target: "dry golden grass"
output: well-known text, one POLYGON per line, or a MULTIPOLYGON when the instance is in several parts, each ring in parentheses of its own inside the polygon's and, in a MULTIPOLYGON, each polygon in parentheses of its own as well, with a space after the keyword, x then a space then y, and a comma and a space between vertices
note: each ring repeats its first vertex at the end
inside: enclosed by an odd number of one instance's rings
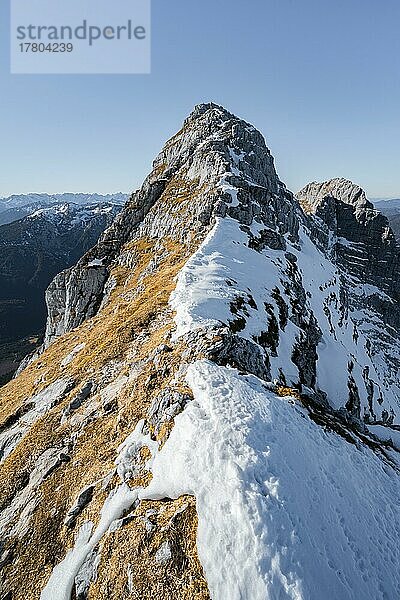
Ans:
POLYGON ((152 501, 143 501, 133 515, 129 523, 119 530, 107 536, 104 541, 97 581, 90 587, 89 600, 132 599, 154 600, 160 598, 168 600, 209 600, 209 595, 202 568, 197 556, 196 543, 197 521, 195 502, 192 497, 184 496, 177 499, 160 502, 152 501), (168 542, 171 552, 171 559, 165 566, 156 562, 156 552, 164 542, 168 542), (148 519, 153 525, 151 532, 146 529, 146 511, 155 511, 148 519), (128 579, 131 578, 132 590, 129 592, 128 579))
POLYGON ((45 354, 37 360, 21 373, 17 379, 11 381, 0 389, 0 427, 5 423, 6 419, 16 411, 22 404, 26 400, 46 387, 61 376, 59 367, 61 359, 81 341, 81 336, 75 332, 70 332, 61 338, 47 350, 45 354))
MULTIPOLYGON (((65 515, 83 488, 100 480, 113 471, 117 448, 145 415, 154 396, 167 385, 181 363, 182 348, 179 344, 171 351, 158 356, 157 367, 149 358, 172 327, 172 315, 167 306, 176 275, 193 250, 171 240, 165 240, 161 248, 159 240, 140 239, 129 244, 126 249, 134 255, 134 269, 118 266, 112 272, 117 284, 107 305, 100 314, 58 340, 16 380, 9 383, 2 391, 1 417, 4 421, 27 399, 61 376, 71 377, 76 385, 63 401, 37 422, 1 467, 0 504, 7 506, 28 476, 38 456, 48 448, 64 448, 75 429, 69 419, 61 426, 61 414, 80 385, 90 376, 98 377, 111 362, 121 363, 120 371, 128 375, 130 362, 143 363, 141 372, 127 383, 119 394, 116 412, 107 415, 101 413, 80 431, 69 461, 58 468, 42 483, 37 494, 38 506, 32 515, 28 534, 22 539, 9 539, 8 543, 19 562, 5 566, 7 580, 12 581, 13 600, 37 599, 51 571, 73 545, 75 533, 86 520, 98 523, 101 508, 108 492, 97 486, 93 499, 78 517, 73 530, 62 525, 65 515), (60 361, 82 340, 86 346, 64 370, 60 371, 60 361), (154 254, 156 244, 163 257, 155 273, 143 274, 154 254), (134 295, 126 299, 127 292, 134 295), (135 342, 140 334, 140 343, 135 342)), ((182 575, 164 573, 157 586, 166 590, 163 597, 209 598, 195 549, 196 514, 193 505, 179 529, 179 544, 189 552, 182 575)), ((99 586, 91 593, 90 598, 123 598, 122 578, 105 568, 104 574, 100 571, 99 586), (102 590, 112 587, 114 596, 102 590)), ((142 547, 143 539, 134 540, 135 532, 129 530, 126 526, 120 534, 124 542, 113 550, 113 557, 130 551, 128 541, 141 550, 140 561, 152 552, 142 547)), ((138 585, 143 587, 154 567, 154 555, 151 560, 146 558, 138 573, 138 585)), ((152 475, 143 468, 129 485, 147 486, 152 475)), ((158 437, 164 443, 173 425, 172 421, 164 425, 158 437)), ((148 457, 148 451, 141 449, 143 463, 148 457)), ((83 407, 74 412, 74 417, 85 411, 83 407)), ((118 481, 114 478, 110 485, 115 486, 118 481)), ((156 589, 155 578, 151 586, 156 589)))
MULTIPOLYGON (((28 399, 62 376, 74 380, 74 389, 46 415, 39 419, 0 468, 0 505, 7 506, 26 483, 37 458, 47 449, 70 447, 70 460, 57 468, 42 482, 36 496, 37 506, 31 515, 28 533, 21 539, 9 538, 6 545, 13 549, 14 561, 4 567, 5 579, 12 583, 13 600, 37 599, 54 566, 64 558, 82 524, 90 519, 96 527, 103 503, 109 492, 118 485, 114 463, 118 447, 146 414, 155 396, 171 382, 182 362, 183 343, 175 344, 171 351, 157 354, 156 363, 151 358, 158 347, 165 342, 173 326, 168 300, 175 285, 175 277, 202 240, 198 233, 185 232, 185 244, 171 238, 153 239, 140 236, 124 246, 123 253, 132 267, 117 265, 110 271, 116 282, 108 303, 99 314, 57 340, 15 380, 0 390, 0 426, 16 413, 28 399), (78 423, 87 417, 85 404, 79 408, 61 425, 61 415, 73 396, 90 377, 101 383, 101 387, 123 373, 128 380, 116 398, 116 404, 108 414, 102 410, 99 395, 95 398, 98 408, 84 426, 78 423), (93 498, 77 518, 73 527, 63 526, 64 518, 83 488, 93 483, 95 487, 93 498), (85 346, 65 369, 60 368, 61 360, 83 341, 85 346), (102 489, 104 480, 109 483, 102 489)), ((157 598, 208 599, 209 595, 196 548, 197 519, 194 498, 187 498, 161 502, 142 502, 129 522, 121 530, 105 536, 97 582, 90 587, 89 599, 157 598), (155 551, 167 538, 171 545, 173 557, 171 563, 164 567, 155 562, 155 551), (149 538, 144 525, 143 515, 150 507, 157 511, 155 530, 149 538), (127 573, 123 566, 134 564, 133 580, 137 593, 127 594, 127 573), (185 503, 185 510, 172 518, 185 503)), ((150 211, 162 216, 178 214, 183 223, 191 222, 193 201, 205 190, 195 181, 175 178, 167 186, 159 202, 150 211)), ((152 475, 144 468, 150 452, 143 447, 140 453, 142 465, 128 485, 147 486, 152 475)), ((162 447, 174 426, 172 420, 163 424, 157 437, 162 447)), ((161 177, 166 165, 161 163, 152 174, 153 178, 161 177)), ((185 383, 173 384, 178 391, 191 394, 185 383)))
POLYGON ((298 390, 297 389, 284 386, 278 386, 275 391, 279 396, 284 397, 289 397, 287 396, 293 397, 299 400, 301 400, 301 396, 298 390))

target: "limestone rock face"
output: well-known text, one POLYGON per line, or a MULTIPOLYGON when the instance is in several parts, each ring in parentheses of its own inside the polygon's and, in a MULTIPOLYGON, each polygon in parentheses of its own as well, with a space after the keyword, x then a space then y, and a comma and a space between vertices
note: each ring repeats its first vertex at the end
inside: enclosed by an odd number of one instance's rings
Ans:
MULTIPOLYGON (((387 218, 376 209, 359 186, 346 179, 333 179, 326 182, 309 184, 296 195, 303 208, 310 216, 308 223, 311 232, 311 236, 332 262, 338 266, 341 283, 341 296, 346 309, 355 313, 367 310, 360 320, 354 315, 355 328, 365 328, 378 319, 381 323, 379 330, 370 329, 368 348, 379 348, 379 352, 383 352, 388 370, 394 374, 400 367, 399 355, 397 351, 400 328, 400 248, 391 229, 387 218)), ((360 392, 349 375, 349 391, 351 397, 360 392)), ((376 383, 372 382, 367 375, 365 386, 376 393, 376 383)), ((371 393, 367 391, 371 414, 375 414, 371 393)), ((378 400, 382 397, 378 391, 378 400)), ((371 418, 368 410, 367 419, 371 418)))
POLYGON ((84 270, 79 266, 62 272, 56 276, 46 291, 46 302, 48 310, 48 315, 44 343, 44 347, 48 346, 52 341, 64 333, 80 325, 82 321, 96 314, 102 300, 104 287, 107 276, 107 269, 103 266, 85 266, 84 270))
POLYGON ((400 242, 400 199, 389 199, 387 200, 383 200, 375 201, 375 206, 381 213, 387 217, 390 225, 395 235, 398 242, 400 242))
POLYGON ((174 599, 263 600, 267 597, 318 599, 331 596, 354 598, 353 590, 365 597, 394 597, 400 591, 398 541, 398 461, 400 422, 398 248, 384 218, 372 208, 361 189, 342 179, 308 186, 296 198, 280 181, 264 139, 255 128, 214 103, 197 106, 154 161, 152 171, 96 245, 74 267, 59 274, 47 290, 48 318, 45 345, 12 382, 0 390, 0 443, 2 450, 0 501, 0 562, 3 570, 2 593, 8 599, 38 598, 42 600, 163 598, 174 599), (328 527, 325 513, 328 497, 332 512, 328 527))
MULTIPOLYGON (((334 251, 337 259, 349 273, 365 281, 376 285, 396 300, 400 299, 400 273, 399 266, 400 250, 387 218, 374 208, 373 204, 367 200, 365 193, 360 187, 345 179, 334 179, 320 184, 314 183, 308 185, 297 194, 297 198, 306 211, 310 211, 318 218, 314 229, 318 229, 319 219, 326 223, 324 245, 334 251), (333 241, 328 235, 334 234, 333 241)), ((323 232, 316 234, 320 237, 324 236, 323 232)))
POLYGON ((296 194, 297 197, 306 212, 310 212, 315 214, 318 208, 325 198, 336 198, 340 200, 344 203, 360 210, 374 210, 373 206, 367 199, 364 190, 359 186, 344 178, 336 178, 320 183, 314 182, 309 184, 296 194))

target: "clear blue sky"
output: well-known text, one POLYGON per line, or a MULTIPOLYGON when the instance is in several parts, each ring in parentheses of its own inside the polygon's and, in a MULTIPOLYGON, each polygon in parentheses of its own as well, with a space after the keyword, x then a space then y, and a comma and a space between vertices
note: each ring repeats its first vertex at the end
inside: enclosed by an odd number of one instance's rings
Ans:
POLYGON ((370 196, 400 196, 399 142, 400 138, 400 1, 396 0, 205 0, 198 2, 183 0, 153 0, 153 58, 151 75, 109 76, 37 76, 9 75, 8 1, 1 2, 0 105, 0 196, 29 192, 95 191, 99 192, 130 191, 138 186, 150 169, 152 160, 166 139, 179 129, 182 121, 196 103, 213 100, 253 123, 264 135, 275 159, 280 178, 294 191, 310 181, 342 176, 350 178, 363 186, 370 196))

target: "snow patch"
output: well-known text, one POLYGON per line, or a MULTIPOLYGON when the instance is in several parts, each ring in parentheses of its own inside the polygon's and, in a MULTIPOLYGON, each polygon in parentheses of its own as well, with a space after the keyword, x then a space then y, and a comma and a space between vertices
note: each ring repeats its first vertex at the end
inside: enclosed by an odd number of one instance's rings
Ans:
POLYGON ((163 565, 167 564, 171 559, 172 555, 169 543, 168 541, 165 541, 160 547, 157 551, 155 555, 156 562, 163 565))
POLYGON ((84 349, 85 345, 85 343, 81 343, 73 348, 73 349, 61 362, 59 367, 64 368, 70 364, 74 359, 79 352, 84 349))
POLYGON ((158 448, 158 443, 152 441, 149 435, 142 432, 144 421, 140 420, 135 429, 121 445, 118 449, 119 453, 116 460, 117 471, 122 483, 109 494, 101 510, 101 516, 99 524, 92 535, 92 523, 85 524, 81 530, 74 547, 66 556, 64 560, 55 567, 46 586, 40 596, 41 600, 70 600, 71 595, 75 580, 85 562, 105 533, 110 529, 117 528, 118 522, 125 511, 129 509, 138 498, 139 488, 131 489, 126 482, 132 472, 132 461, 141 447, 147 446, 153 456, 147 461, 146 466, 150 469, 158 448))
POLYGON ((99 524, 91 536, 93 524, 90 522, 84 524, 81 528, 77 539, 74 548, 70 551, 62 562, 54 568, 49 580, 42 592, 40 598, 42 600, 70 600, 75 580, 88 555, 90 554, 114 521, 119 518, 122 513, 129 508, 137 498, 137 489, 131 490, 127 484, 121 484, 119 487, 112 491, 106 500, 101 510, 101 515, 99 524))
POLYGON ((87 265, 87 267, 103 266, 103 259, 92 259, 87 265))
POLYGON ((121 480, 122 481, 126 481, 134 476, 134 460, 142 447, 146 447, 150 450, 151 456, 145 464, 145 469, 150 470, 152 465, 153 459, 157 452, 159 446, 158 442, 152 440, 149 434, 142 434, 143 430, 144 420, 140 420, 135 429, 118 448, 118 456, 115 462, 117 466, 117 472, 121 480))
POLYGON ((332 432, 327 432, 308 418, 303 409, 275 396, 253 376, 242 377, 235 371, 202 360, 189 367, 187 379, 195 398, 175 420, 175 425, 161 452, 157 454, 153 467, 153 478, 148 488, 139 491, 139 498, 177 498, 183 494, 195 495, 199 521, 197 545, 211 595, 219 600, 264 600, 268 598, 299 600, 382 598, 400 598, 400 549, 398 543, 400 523, 398 476, 368 449, 358 449, 332 432))
POLYGON ((72 386, 72 380, 68 379, 58 379, 36 395, 26 401, 26 406, 30 408, 19 418, 15 424, 0 433, 0 462, 2 462, 14 449, 23 437, 37 420, 51 410, 64 396, 72 386))

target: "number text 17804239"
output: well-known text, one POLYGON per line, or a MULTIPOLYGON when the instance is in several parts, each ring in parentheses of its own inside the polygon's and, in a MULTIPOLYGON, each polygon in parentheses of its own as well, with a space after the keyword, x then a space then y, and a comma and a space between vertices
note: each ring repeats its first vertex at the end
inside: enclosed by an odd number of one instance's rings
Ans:
POLYGON ((72 43, 29 43, 25 42, 20 44, 19 45, 21 52, 26 52, 41 53, 45 52, 54 53, 59 53, 72 52, 74 48, 72 43))

